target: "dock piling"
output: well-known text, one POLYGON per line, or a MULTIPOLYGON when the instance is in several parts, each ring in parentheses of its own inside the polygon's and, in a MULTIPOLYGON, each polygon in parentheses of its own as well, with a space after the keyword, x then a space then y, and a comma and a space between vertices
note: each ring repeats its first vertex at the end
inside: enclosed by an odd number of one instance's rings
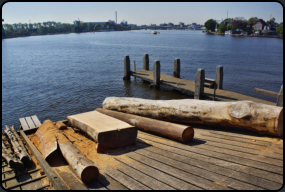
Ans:
POLYGON ((134 61, 134 73, 136 71, 136 67, 135 60, 134 61))
POLYGON ((155 89, 159 89, 160 87, 160 61, 155 60, 154 62, 153 71, 153 82, 155 89))
POLYGON ((143 70, 149 70, 149 58, 148 54, 144 54, 143 61, 143 70))
POLYGON ((219 65, 216 67, 216 73, 215 80, 217 88, 218 89, 222 89, 223 81, 223 66, 219 65))
POLYGON ((279 106, 283 107, 283 85, 282 85, 280 90, 278 94, 277 101, 277 106, 279 106))
POLYGON ((205 70, 203 68, 199 68, 197 71, 196 77, 195 80, 195 90, 194 99, 198 99, 198 100, 202 99, 202 96, 204 92, 204 88, 205 76, 205 70))
POLYGON ((180 78, 180 59, 177 59, 177 57, 174 61, 174 65, 173 76, 177 78, 180 78))
POLYGON ((122 79, 126 80, 130 80, 130 61, 129 56, 125 56, 124 59, 124 78, 122 79))

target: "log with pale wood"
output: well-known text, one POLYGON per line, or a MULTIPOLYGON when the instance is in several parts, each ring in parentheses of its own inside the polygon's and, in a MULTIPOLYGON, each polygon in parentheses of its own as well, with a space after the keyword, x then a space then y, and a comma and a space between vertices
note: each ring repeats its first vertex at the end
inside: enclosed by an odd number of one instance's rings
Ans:
POLYGON ((127 123, 114 118, 96 111, 92 111, 84 113, 69 116, 67 117, 69 124, 80 129, 84 132, 88 134, 95 142, 103 146, 113 148, 122 147, 133 144, 135 142, 137 135, 137 131, 136 127, 127 123))
POLYGON ((6 161, 8 165, 12 168, 17 168, 15 169, 23 170, 25 167, 23 163, 17 158, 14 155, 13 157, 12 151, 7 149, 7 148, 3 142, 2 140, 2 156, 6 161))
POLYGON ((234 126, 235 127, 240 127, 250 129, 258 132, 261 134, 267 134, 277 136, 283 136, 283 107, 267 105, 250 101, 223 102, 219 101, 212 101, 188 99, 174 100, 150 100, 137 98, 121 97, 107 97, 104 101, 102 105, 104 109, 115 110, 127 113, 134 114, 157 119, 175 122, 185 122, 190 123, 216 125, 228 127, 234 126))
POLYGON ((96 111, 123 121, 137 127, 137 129, 156 134, 176 140, 184 142, 188 142, 191 141, 194 136, 194 131, 192 127, 163 121, 158 120, 144 117, 125 113, 110 110, 99 108, 98 108, 94 111, 96 111))
POLYGON ((16 138, 20 145, 27 155, 29 155, 29 159, 31 160, 31 158, 22 141, 19 136, 16 132, 13 125, 10 127, 10 129, 16 138))
POLYGON ((5 129, 4 131, 8 137, 9 140, 17 157, 19 157, 20 161, 24 163, 24 165, 29 166, 31 165, 31 160, 29 154, 26 153, 26 152, 19 143, 16 137, 11 130, 7 125, 5 125, 5 129))
POLYGON ((44 157, 48 163, 49 159, 56 158, 52 155, 56 155, 59 153, 54 153, 59 149, 55 146, 59 145, 59 148, 63 156, 68 163, 82 181, 86 183, 89 183, 96 180, 99 174, 99 170, 92 161, 87 158, 77 147, 73 145, 65 135, 59 131, 64 127, 62 123, 54 123, 49 120, 45 120, 41 126, 40 126, 35 134, 41 141, 42 146, 44 153, 44 157))

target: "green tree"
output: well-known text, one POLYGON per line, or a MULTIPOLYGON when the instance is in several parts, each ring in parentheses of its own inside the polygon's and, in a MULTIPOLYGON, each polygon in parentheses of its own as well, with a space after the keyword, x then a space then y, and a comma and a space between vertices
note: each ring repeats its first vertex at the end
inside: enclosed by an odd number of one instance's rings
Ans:
POLYGON ((273 18, 267 21, 266 23, 271 25, 271 26, 275 24, 275 18, 273 16, 273 18))
POLYGON ((38 33, 41 34, 46 34, 48 30, 47 29, 47 28, 42 26, 38 29, 38 33))
POLYGON ((278 34, 283 34, 283 25, 282 25, 278 27, 276 31, 278 34))
POLYGON ((218 28, 218 33, 224 33, 227 29, 227 28, 226 24, 221 24, 218 28))
POLYGON ((48 29, 48 33, 56 33, 56 28, 55 27, 50 25, 47 29, 48 29))
POLYGON ((214 19, 210 19, 206 21, 205 24, 204 24, 207 30, 211 30, 212 32, 216 30, 215 29, 217 23, 214 19))
POLYGON ((253 23, 259 18, 255 17, 250 17, 252 18, 248 19, 247 23, 251 25, 255 24, 253 23))
POLYGON ((247 28, 247 22, 244 20, 235 20, 232 22, 232 26, 233 30, 239 29, 246 30, 247 28))
POLYGON ((25 29, 22 29, 19 31, 20 35, 27 36, 31 35, 30 34, 30 32, 29 31, 25 29))

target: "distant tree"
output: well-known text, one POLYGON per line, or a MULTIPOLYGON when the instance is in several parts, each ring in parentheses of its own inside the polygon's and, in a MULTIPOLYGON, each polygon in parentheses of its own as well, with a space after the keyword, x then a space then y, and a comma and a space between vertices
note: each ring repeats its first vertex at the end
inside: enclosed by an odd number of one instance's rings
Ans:
POLYGON ((227 25, 227 30, 232 30, 232 28, 233 30, 232 25, 227 25))
POLYGON ((56 28, 55 27, 50 25, 47 29, 48 31, 48 33, 56 33, 56 28))
POLYGON ((46 34, 48 32, 47 27, 45 27, 41 26, 38 30, 38 33, 41 34, 46 34))
POLYGON ((232 23, 233 30, 239 29, 246 30, 247 28, 247 24, 246 20, 234 20, 232 23))
POLYGON ((259 18, 255 17, 250 17, 252 18, 248 19, 247 23, 251 25, 255 24, 253 23, 259 18))
POLYGON ((204 25, 205 25, 206 29, 209 30, 214 31, 217 23, 214 19, 210 19, 206 21, 204 25))
POLYGON ((218 33, 224 33, 227 29, 227 28, 226 24, 221 24, 218 28, 218 33))
POLYGON ((29 31, 25 29, 22 29, 19 31, 20 35, 27 36, 31 35, 29 31))
POLYGON ((276 31, 278 34, 283 34, 283 25, 282 25, 278 27, 276 31))
POLYGON ((267 21, 266 23, 271 25, 271 26, 277 23, 275 23, 275 18, 273 16, 273 18, 267 21))

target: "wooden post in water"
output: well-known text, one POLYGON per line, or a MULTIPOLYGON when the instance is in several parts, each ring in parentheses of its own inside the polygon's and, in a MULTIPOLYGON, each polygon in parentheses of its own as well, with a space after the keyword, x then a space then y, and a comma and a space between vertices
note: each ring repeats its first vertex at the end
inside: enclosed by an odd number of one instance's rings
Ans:
POLYGON ((204 94, 204 90, 205 74, 205 70, 203 68, 199 68, 197 71, 197 72, 195 80, 195 90, 194 99, 196 99, 200 100, 202 97, 203 92, 204 94))
POLYGON ((153 82, 155 89, 159 89, 160 85, 160 61, 155 60, 153 68, 153 78, 154 76, 153 82))
POLYGON ((177 59, 177 57, 174 61, 174 65, 173 76, 177 78, 180 78, 180 59, 177 59))
POLYGON ((283 107, 283 86, 282 84, 279 94, 278 92, 277 102, 277 106, 279 106, 283 107))
POLYGON ((129 56, 125 56, 124 59, 124 78, 122 79, 126 80, 130 80, 130 61, 129 56))
POLYGON ((222 89, 223 81, 223 66, 219 65, 216 67, 216 73, 215 80, 217 87, 217 89, 222 89))
POLYGON ((149 70, 149 58, 148 54, 144 54, 143 61, 143 70, 149 70))
POLYGON ((136 67, 135 60, 134 61, 134 73, 136 71, 136 67))

